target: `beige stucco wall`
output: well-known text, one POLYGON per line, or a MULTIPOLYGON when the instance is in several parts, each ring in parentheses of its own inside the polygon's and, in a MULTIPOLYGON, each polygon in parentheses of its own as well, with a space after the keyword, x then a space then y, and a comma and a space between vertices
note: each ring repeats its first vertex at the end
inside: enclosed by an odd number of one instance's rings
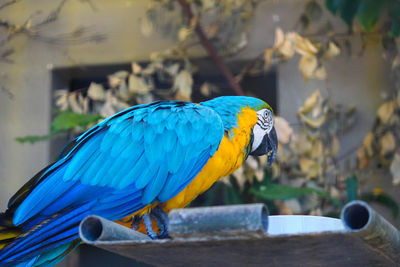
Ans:
MULTIPOLYGON (((138 20, 144 13, 146 1, 122 0, 114 1, 101 0, 95 1, 96 11, 83 1, 69 1, 63 9, 58 20, 45 28, 45 33, 51 35, 72 31, 78 26, 90 26, 97 31, 106 34, 108 39, 98 44, 89 43, 72 46, 53 45, 30 39, 22 35, 14 38, 11 43, 16 52, 12 57, 14 64, 0 63, 0 72, 8 76, 0 82, 15 95, 11 100, 5 93, 0 93, 0 207, 5 207, 8 199, 25 181, 49 162, 49 143, 27 144, 21 145, 14 141, 15 137, 30 134, 45 134, 49 132, 51 106, 50 77, 50 68, 90 64, 127 62, 147 59, 150 52, 163 49, 171 45, 173 40, 156 33, 149 37, 141 35, 138 20)), ((343 147, 349 147, 359 143, 372 124, 376 109, 382 101, 380 95, 383 89, 388 87, 385 65, 382 60, 380 47, 375 41, 368 45, 363 58, 348 58, 342 55, 327 65, 328 73, 333 99, 344 104, 355 104, 360 114, 357 124, 350 137, 343 140, 343 147)), ((258 8, 250 36, 249 46, 238 57, 251 58, 273 44, 273 34, 275 27, 279 26, 288 31, 295 25, 299 10, 303 7, 304 1, 266 1, 258 8)), ((279 86, 279 105, 281 114, 294 114, 308 95, 318 88, 325 88, 325 82, 311 81, 305 84, 297 68, 296 60, 278 66, 279 86)), ((45 15, 56 6, 56 2, 48 0, 32 0, 19 3, 0 12, 1 17, 16 23, 23 23, 28 16, 36 11, 43 9, 45 15)), ((346 29, 341 22, 336 22, 339 29, 346 29)))

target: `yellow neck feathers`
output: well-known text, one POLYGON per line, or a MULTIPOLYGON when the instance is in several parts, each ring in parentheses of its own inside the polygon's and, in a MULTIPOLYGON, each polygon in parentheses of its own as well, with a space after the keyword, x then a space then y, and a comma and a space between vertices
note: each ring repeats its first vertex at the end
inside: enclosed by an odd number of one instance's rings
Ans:
POLYGON ((166 211, 177 208, 182 208, 186 206, 200 194, 207 190, 217 181, 221 178, 230 174, 240 167, 244 160, 245 154, 245 150, 250 141, 251 131, 257 121, 257 113, 252 109, 244 107, 238 115, 238 127, 233 129, 233 135, 232 139, 225 135, 213 157, 209 159, 207 163, 202 170, 185 189, 181 191, 178 195, 164 203, 160 206, 166 211))

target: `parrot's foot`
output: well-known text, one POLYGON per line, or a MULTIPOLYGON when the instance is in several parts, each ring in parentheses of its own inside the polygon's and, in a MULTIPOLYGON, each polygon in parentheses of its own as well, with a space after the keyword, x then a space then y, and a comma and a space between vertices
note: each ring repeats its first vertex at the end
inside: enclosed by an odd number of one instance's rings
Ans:
POLYGON ((156 207, 148 214, 143 215, 143 219, 146 230, 149 237, 153 239, 162 239, 169 238, 168 229, 167 230, 168 221, 168 217, 166 213, 160 208, 156 207), (158 234, 153 230, 151 218, 155 221, 157 225, 160 229, 160 231, 158 234))

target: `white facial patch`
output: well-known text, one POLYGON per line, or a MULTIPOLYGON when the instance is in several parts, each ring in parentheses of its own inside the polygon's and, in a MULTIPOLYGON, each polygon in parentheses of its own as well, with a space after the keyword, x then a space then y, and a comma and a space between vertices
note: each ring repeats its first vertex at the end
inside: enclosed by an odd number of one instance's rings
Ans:
POLYGON ((256 124, 253 128, 253 138, 252 148, 251 152, 252 152, 258 148, 258 147, 261 143, 265 135, 269 133, 273 127, 273 119, 272 112, 268 109, 262 109, 257 112, 257 114, 258 120, 256 124))

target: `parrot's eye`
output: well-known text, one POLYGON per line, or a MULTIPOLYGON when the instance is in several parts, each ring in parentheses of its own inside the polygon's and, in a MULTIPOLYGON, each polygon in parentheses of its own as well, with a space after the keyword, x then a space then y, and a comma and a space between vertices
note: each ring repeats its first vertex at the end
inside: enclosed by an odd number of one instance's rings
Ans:
POLYGON ((268 133, 269 133, 273 126, 273 119, 272 112, 268 109, 264 109, 257 112, 258 120, 257 124, 260 128, 268 133))

